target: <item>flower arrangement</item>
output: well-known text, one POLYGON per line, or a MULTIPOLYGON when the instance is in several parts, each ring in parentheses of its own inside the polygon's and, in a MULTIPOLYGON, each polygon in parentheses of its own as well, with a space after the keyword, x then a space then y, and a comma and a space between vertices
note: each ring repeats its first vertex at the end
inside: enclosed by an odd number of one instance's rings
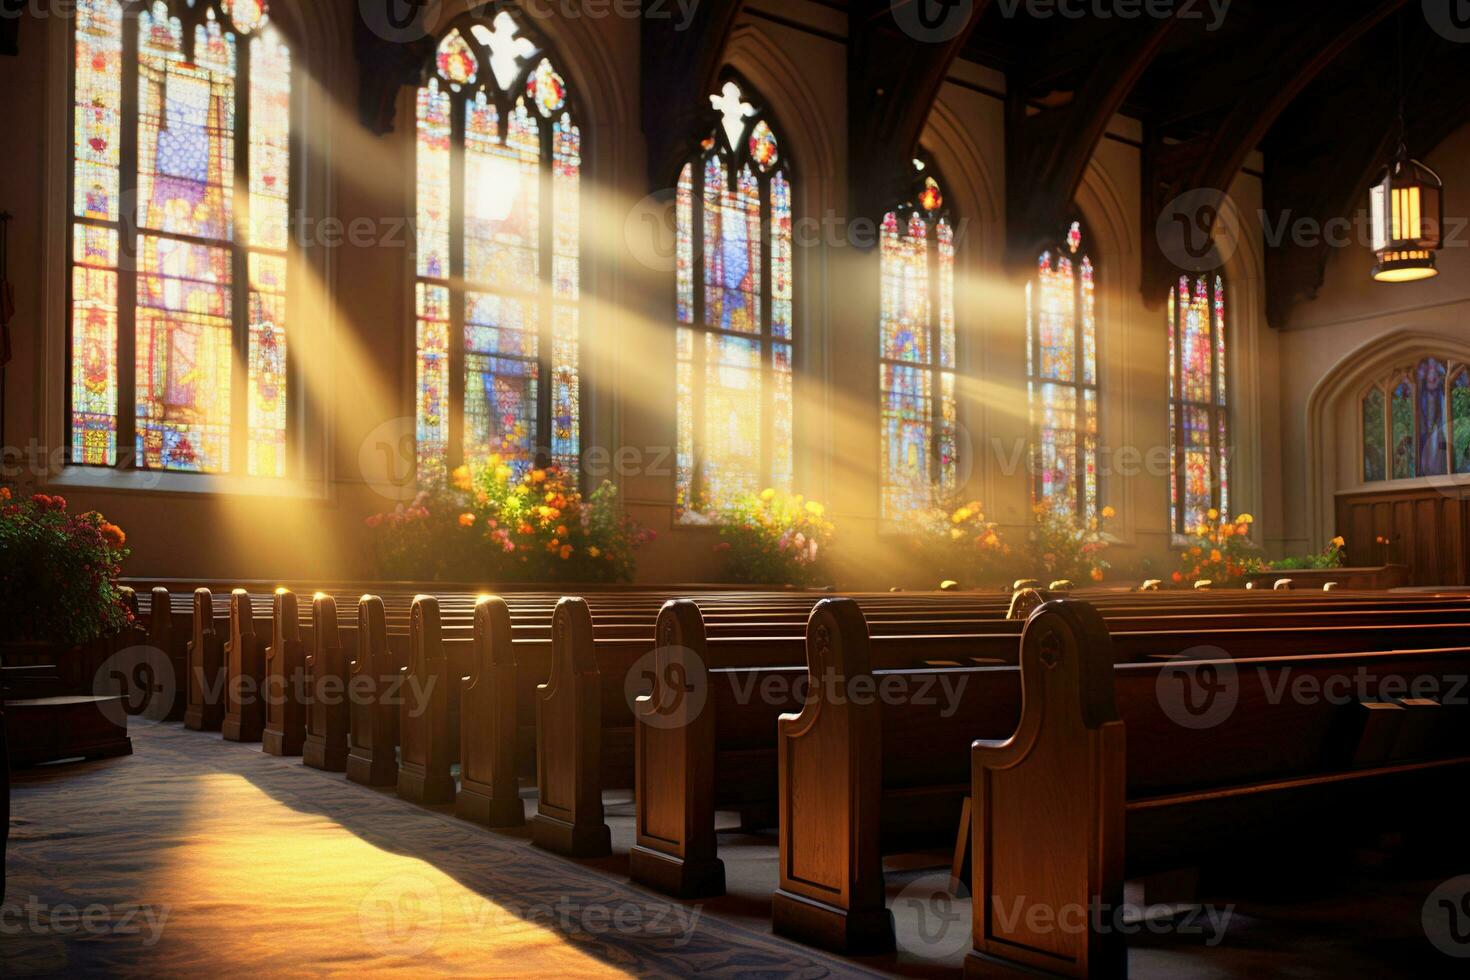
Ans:
POLYGON ((1206 521, 1196 529, 1192 540, 1179 554, 1179 567, 1171 576, 1175 585, 1190 586, 1201 580, 1208 580, 1218 587, 1239 584, 1251 573, 1265 570, 1267 564, 1256 554, 1247 536, 1254 519, 1250 514, 1241 514, 1232 521, 1222 516, 1218 510, 1211 508, 1206 515, 1206 521))
POLYGON ((912 548, 925 575, 937 581, 952 580, 971 587, 1005 584, 1013 579, 1012 547, 1001 539, 996 522, 987 520, 982 502, 972 501, 953 508, 938 508, 916 515, 914 522, 919 532, 911 537, 912 548))
POLYGON ((723 558, 726 576, 733 581, 750 584, 785 584, 808 586, 817 583, 825 575, 827 551, 834 537, 835 527, 825 516, 825 509, 819 502, 766 488, 762 493, 744 495, 717 510, 721 541, 714 547, 723 558))
POLYGON ((15 500, 9 487, 0 487, 0 622, 7 623, 7 639, 53 643, 84 643, 123 629, 132 619, 117 583, 122 561, 129 555, 124 531, 95 512, 69 514, 65 498, 38 493, 23 501, 15 500))
POLYGON ((591 582, 628 581, 634 576, 636 552, 654 536, 620 511, 615 487, 607 482, 585 499, 571 478, 558 467, 530 468, 515 465, 512 457, 496 454, 480 465, 460 467, 452 473, 447 486, 420 493, 411 504, 366 519, 373 530, 379 574, 402 579, 591 582))
POLYGON ((1347 560, 1346 545, 1344 537, 1338 536, 1332 539, 1327 548, 1320 552, 1302 557, 1290 557, 1273 562, 1271 568, 1277 570, 1331 569, 1345 567, 1347 560))
POLYGON ((1111 565, 1103 556, 1114 540, 1105 527, 1117 514, 1111 506, 1103 507, 1099 515, 1083 523, 1071 512, 1062 513, 1042 501, 1033 506, 1034 524, 1028 539, 1028 569, 1039 578, 1072 580, 1078 582, 1102 582, 1111 565))

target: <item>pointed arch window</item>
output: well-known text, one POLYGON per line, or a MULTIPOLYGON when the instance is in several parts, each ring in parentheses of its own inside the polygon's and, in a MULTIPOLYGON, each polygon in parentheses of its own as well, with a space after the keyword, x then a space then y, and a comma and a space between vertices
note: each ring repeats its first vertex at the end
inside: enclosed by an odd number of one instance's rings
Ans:
POLYGON ((953 495, 957 488, 956 330, 955 325, 955 232, 941 183, 930 164, 915 159, 915 185, 911 199, 884 216, 881 234, 881 325, 880 360, 882 517, 895 522, 929 509, 953 495))
POLYGON ((517 471, 550 463, 576 472, 581 457, 581 200, 582 138, 570 91, 552 56, 530 38, 510 12, 500 11, 490 24, 471 16, 444 35, 417 91, 416 432, 420 483, 441 479, 447 469, 498 454, 517 471))
POLYGON ((1169 364, 1173 527, 1175 535, 1189 535, 1205 524, 1210 509, 1226 514, 1230 513, 1228 381, 1226 350, 1226 289, 1222 276, 1181 277, 1168 299, 1169 364))
POLYGON ((1470 475, 1470 364, 1431 355, 1412 365, 1400 367, 1372 384, 1360 399, 1362 475, 1364 483, 1453 475, 1470 475))
POLYGON ((1097 366, 1098 326, 1096 307, 1096 269, 1086 250, 1082 223, 1074 221, 1061 241, 1039 254, 1036 277, 1027 287, 1028 345, 1028 379, 1034 458, 1034 499, 1061 514, 1073 514, 1085 522, 1101 510, 1098 467, 1099 399, 1097 366))
POLYGON ((785 145, 765 111, 752 103, 739 82, 731 79, 710 100, 714 115, 712 129, 680 172, 677 190, 677 506, 682 520, 695 520, 744 494, 771 488, 790 490, 793 477, 792 359, 794 312, 794 267, 792 185, 785 145))
POLYGON ((72 125, 69 305, 69 457, 73 464, 268 477, 288 475, 287 292, 291 202, 292 54, 270 17, 266 0, 178 0, 150 2, 78 0, 72 25, 72 125))

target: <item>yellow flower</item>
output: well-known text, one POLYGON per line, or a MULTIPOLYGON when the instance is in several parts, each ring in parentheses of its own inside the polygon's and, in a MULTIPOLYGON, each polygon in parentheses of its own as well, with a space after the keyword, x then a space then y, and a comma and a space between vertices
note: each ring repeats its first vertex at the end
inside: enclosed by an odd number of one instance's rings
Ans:
POLYGON ((600 557, 601 553, 600 548, 593 546, 588 549, 588 553, 590 557, 595 559, 600 557))
POLYGON ((962 507, 954 513, 952 517, 952 522, 958 524, 968 519, 971 515, 971 511, 966 507, 962 507))
POLYGON ((1332 539, 1331 543, 1334 548, 1340 549, 1345 547, 1345 539, 1341 536, 1337 536, 1332 539))
POLYGON ((962 529, 955 528, 951 529, 951 539, 958 540, 966 535, 962 529))
POLYGON ((1116 515, 1116 510, 1111 506, 1105 506, 1102 510, 1101 514, 1104 519, 1113 519, 1116 515))
POLYGON ((806 505, 807 512, 817 517, 821 517, 824 513, 824 509, 823 505, 816 501, 809 501, 806 505))
POLYGON ((452 479, 455 486, 462 489, 466 489, 470 486, 471 480, 470 468, 466 465, 462 465, 454 470, 452 474, 452 479))
POLYGON ((776 495, 776 490, 768 488, 761 492, 760 497, 761 501, 771 501, 776 495))
POLYGON ((538 508, 538 515, 545 519, 551 519, 553 514, 553 508, 546 506, 542 506, 538 508))
POLYGON ((1254 517, 1247 513, 1239 515, 1236 519, 1236 524, 1250 525, 1254 523, 1254 517))
POLYGON ((504 465, 500 465, 495 470, 495 477, 498 482, 504 483, 509 481, 513 473, 511 468, 504 465))
POLYGON ((1214 508, 1210 508, 1207 512, 1207 516, 1209 520, 1213 521, 1218 519, 1220 515, 1219 511, 1214 508))

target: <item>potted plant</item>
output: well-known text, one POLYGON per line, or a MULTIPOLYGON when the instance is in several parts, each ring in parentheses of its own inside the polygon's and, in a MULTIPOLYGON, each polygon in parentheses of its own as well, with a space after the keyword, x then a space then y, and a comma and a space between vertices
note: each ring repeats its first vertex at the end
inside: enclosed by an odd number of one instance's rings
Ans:
POLYGON ((767 489, 759 494, 746 494, 717 509, 720 539, 714 548, 723 561, 725 578, 741 584, 811 586, 824 583, 829 575, 827 560, 835 529, 822 504, 802 496, 767 489))

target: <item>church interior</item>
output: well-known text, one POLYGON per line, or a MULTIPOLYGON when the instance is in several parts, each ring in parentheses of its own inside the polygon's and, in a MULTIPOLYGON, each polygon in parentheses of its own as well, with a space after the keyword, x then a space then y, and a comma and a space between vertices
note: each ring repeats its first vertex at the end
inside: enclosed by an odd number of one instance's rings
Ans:
POLYGON ((1452 797, 1470 771, 1470 101, 1470 18, 1448 0, 0 0, 0 976, 330 975, 1209 978, 1463 975, 1470 948, 1470 850, 1452 797))

